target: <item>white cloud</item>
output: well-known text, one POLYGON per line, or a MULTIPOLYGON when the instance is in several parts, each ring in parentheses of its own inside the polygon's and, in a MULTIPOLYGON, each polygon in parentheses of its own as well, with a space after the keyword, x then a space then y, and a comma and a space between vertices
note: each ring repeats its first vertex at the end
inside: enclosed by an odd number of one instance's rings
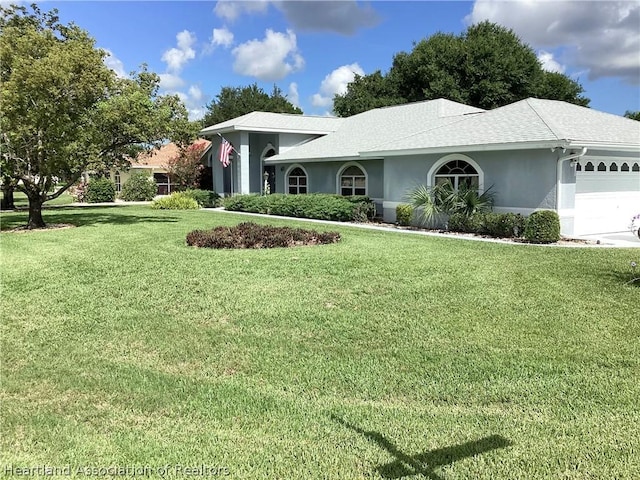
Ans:
POLYGON ((337 94, 342 94, 346 93, 348 84, 354 80, 355 74, 364 75, 364 70, 356 63, 349 65, 344 65, 334 70, 323 79, 320 86, 319 93, 314 94, 312 98, 312 105, 319 107, 328 107, 333 105, 333 97, 337 94))
POLYGON ((265 0, 242 1, 230 0, 221 0, 216 3, 214 12, 217 16, 231 22, 235 21, 238 17, 244 13, 264 13, 267 11, 269 2, 265 0))
POLYGON ((618 77, 632 84, 640 83, 640 20, 640 1, 596 1, 592 2, 515 0, 507 2, 500 0, 476 0, 471 14, 464 19, 471 24, 486 20, 498 23, 512 29, 527 43, 536 48, 544 47, 555 50, 563 47, 562 62, 572 69, 588 70, 590 79, 605 77, 618 77))
POLYGON ((229 47, 232 45, 234 38, 234 34, 225 27, 221 29, 213 29, 212 36, 212 46, 214 47, 218 46, 229 47))
POLYGON ((191 85, 186 93, 184 91, 176 90, 168 90, 162 93, 170 95, 177 95, 184 104, 188 112, 190 120, 198 120, 204 117, 207 110, 206 107, 210 97, 203 93, 199 86, 195 85, 191 85))
POLYGON ((160 80, 160 88, 167 90, 175 90, 180 88, 184 86, 185 82, 180 76, 169 73, 159 74, 160 80))
POLYGON ((117 58, 113 53, 113 52, 107 49, 102 49, 107 53, 103 60, 106 66, 115 72, 118 77, 123 78, 129 77, 128 76, 124 69, 124 65, 122 61, 117 58))
POLYGON ((550 72, 563 73, 565 72, 565 67, 555 60, 553 53, 547 52, 543 50, 538 53, 538 59, 541 64, 543 69, 550 72))
POLYGON ((176 35, 177 43, 177 48, 172 48, 164 52, 161 60, 167 63, 167 69, 173 72, 177 72, 181 71, 185 64, 190 60, 195 59, 195 51, 192 47, 196 40, 195 35, 188 31, 184 30, 176 35))
POLYGON ((244 75, 251 76, 264 81, 272 81, 279 80, 294 72, 301 70, 304 65, 304 60, 297 49, 296 36, 290 29, 286 34, 267 29, 264 40, 255 39, 242 44, 232 50, 235 59, 233 67, 235 72, 244 75))
POLYGON ((296 82, 292 82, 289 86, 287 97, 287 98, 294 106, 299 107, 300 107, 299 98, 298 86, 296 82))

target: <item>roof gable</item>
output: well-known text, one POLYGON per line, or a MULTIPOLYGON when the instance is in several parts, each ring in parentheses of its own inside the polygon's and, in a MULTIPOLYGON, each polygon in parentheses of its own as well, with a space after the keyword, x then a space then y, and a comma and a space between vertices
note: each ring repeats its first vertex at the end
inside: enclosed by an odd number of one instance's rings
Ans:
POLYGON ((290 133, 304 133, 325 134, 335 131, 343 122, 343 118, 323 116, 312 116, 304 115, 254 111, 239 117, 204 128, 200 133, 202 136, 209 136, 221 133, 227 133, 233 131, 242 131, 290 133))
POLYGON ((434 100, 374 109, 346 118, 340 127, 336 131, 269 159, 270 162, 304 159, 357 158, 361 151, 392 142, 398 138, 455 123, 474 115, 484 110, 443 99, 434 100))

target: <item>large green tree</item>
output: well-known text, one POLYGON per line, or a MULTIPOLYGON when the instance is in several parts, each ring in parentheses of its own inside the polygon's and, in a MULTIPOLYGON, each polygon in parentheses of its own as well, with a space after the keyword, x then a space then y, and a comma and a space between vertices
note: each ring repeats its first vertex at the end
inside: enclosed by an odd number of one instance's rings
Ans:
POLYGON ((28 228, 40 228, 45 226, 42 216, 42 203, 57 197, 78 180, 84 171, 108 169, 111 165, 124 164, 142 150, 158 146, 168 138, 183 143, 195 135, 194 126, 188 121, 186 109, 177 96, 158 96, 159 77, 144 68, 130 78, 120 79, 103 62, 105 52, 97 48, 88 33, 74 24, 64 25, 59 22, 56 10, 43 12, 34 4, 29 11, 25 6, 13 6, 0 9, 0 132, 1 163, 2 175, 27 196, 29 201, 28 228))
POLYGON ((210 126, 256 111, 283 113, 303 114, 302 110, 291 103, 278 87, 275 85, 271 94, 267 93, 255 83, 251 85, 243 87, 223 87, 220 92, 216 97, 207 107, 207 112, 202 121, 203 126, 210 126))
POLYGON ((579 83, 562 74, 545 71, 533 50, 519 39, 513 31, 489 22, 483 22, 470 27, 460 35, 437 33, 415 44, 411 52, 399 52, 394 56, 392 66, 386 76, 378 72, 357 78, 348 86, 347 93, 334 97, 334 112, 340 116, 348 116, 377 107, 440 98, 444 98, 485 109, 491 109, 530 97, 561 100, 586 106, 590 100, 582 96, 583 88, 579 83))

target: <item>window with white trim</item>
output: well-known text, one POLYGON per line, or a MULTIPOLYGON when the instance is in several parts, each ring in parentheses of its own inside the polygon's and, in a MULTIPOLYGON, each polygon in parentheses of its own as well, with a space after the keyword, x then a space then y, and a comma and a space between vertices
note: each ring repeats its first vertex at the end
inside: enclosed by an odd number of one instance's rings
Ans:
POLYGON ((435 184, 438 185, 450 182, 456 191, 463 185, 470 189, 479 190, 479 174, 475 167, 464 160, 457 159, 447 162, 438 169, 434 176, 435 184))
POLYGON ((357 165, 352 165, 343 170, 340 177, 340 194, 345 196, 358 195, 366 195, 366 175, 357 165))
POLYGON ((289 172, 287 181, 288 189, 288 194, 306 194, 308 190, 307 189, 307 176, 304 170, 300 167, 296 167, 289 172))
POLYGON ((116 188, 116 192, 119 193, 121 192, 121 176, 119 171, 116 171, 114 177, 114 181, 116 188))

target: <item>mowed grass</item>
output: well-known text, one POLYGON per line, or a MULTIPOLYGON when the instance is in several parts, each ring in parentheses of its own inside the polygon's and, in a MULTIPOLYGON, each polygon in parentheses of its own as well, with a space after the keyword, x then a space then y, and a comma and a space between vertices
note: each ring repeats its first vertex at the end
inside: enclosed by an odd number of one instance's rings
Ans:
MULTIPOLYGON (((73 203, 74 201, 73 197, 67 191, 56 198, 52 200, 48 201, 44 203, 44 209, 50 206, 54 206, 67 205, 73 203)), ((27 209, 29 206, 29 202, 27 196, 23 192, 17 191, 14 194, 14 204, 16 208, 23 209, 27 209)))
MULTIPOLYGON (((630 260, 638 260, 638 250, 557 248, 487 243, 264 219, 256 222, 340 231, 343 241, 334 245, 286 249, 221 251, 187 248, 184 237, 190 230, 245 222, 248 217, 208 211, 155 211, 145 206, 49 210, 44 213, 46 222, 78 225, 64 230, 0 234, 2 286, 2 429, 1 433, 2 475, 8 476, 6 466, 71 466, 72 477, 86 477, 77 467, 144 466, 153 477, 184 478, 184 466, 223 467, 227 478, 336 479, 387 478, 473 479, 638 478, 640 474, 640 289, 623 284, 630 260)), ((2 215, 3 230, 27 221, 25 212, 2 215)))

